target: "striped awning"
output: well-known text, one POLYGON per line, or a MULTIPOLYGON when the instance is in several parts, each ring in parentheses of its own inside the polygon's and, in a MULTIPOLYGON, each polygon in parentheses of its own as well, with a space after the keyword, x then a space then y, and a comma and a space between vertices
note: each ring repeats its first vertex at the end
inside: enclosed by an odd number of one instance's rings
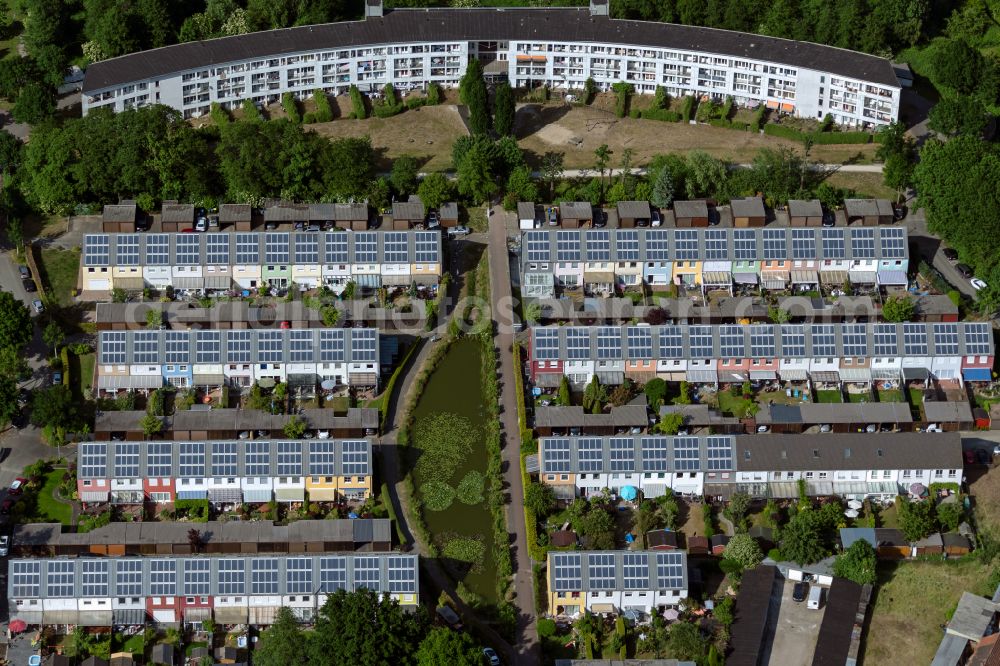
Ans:
POLYGON ((246 624, 248 616, 248 609, 245 605, 238 607, 216 607, 214 610, 214 618, 217 623, 230 625, 239 624, 246 624))
POLYGON ((194 500, 207 499, 208 495, 207 490, 186 490, 182 491, 178 491, 176 495, 178 500, 194 500))
POLYGON ((849 273, 850 281, 856 283, 872 284, 876 283, 877 277, 877 273, 874 271, 857 271, 851 270, 849 273))
POLYGON ((113 623, 113 615, 112 610, 88 610, 80 611, 77 624, 82 626, 101 627, 111 627, 113 623))
POLYGON ((829 271, 820 271, 819 274, 820 282, 823 284, 828 284, 841 285, 848 280, 848 272, 840 270, 833 270, 829 271))
POLYGON ((183 618, 185 622, 199 622, 211 619, 212 615, 212 609, 209 607, 186 607, 183 612, 183 618))
POLYGON ((877 368, 873 367, 871 370, 873 380, 896 380, 900 379, 901 373, 901 368, 897 367, 891 368, 877 368))
POLYGON ((74 609, 68 610, 44 610, 42 613, 42 623, 48 625, 65 625, 70 624, 74 625, 78 624, 80 614, 78 610, 74 609))
POLYGON ((534 382, 536 386, 544 388, 556 388, 560 386, 564 374, 551 372, 537 374, 534 382))
POLYGON ((721 285, 728 286, 732 284, 732 274, 728 272, 716 271, 702 273, 702 285, 721 285))
POLYGON ((16 620, 20 620, 27 625, 41 625, 43 622, 43 613, 41 610, 33 611, 19 609, 15 609, 15 614, 10 619, 11 621, 16 620))
POLYGON ((242 501, 242 493, 240 488, 210 488, 208 491, 208 498, 211 503, 238 503, 242 501))
POLYGON ((861 368, 848 368, 842 367, 839 372, 841 379, 846 382, 866 382, 871 381, 872 375, 871 369, 867 367, 861 368))
POLYGON ((771 290, 780 290, 785 289, 786 285, 785 281, 781 279, 768 278, 764 278, 762 281, 763 288, 771 290))
POLYGON ((79 494, 79 498, 81 502, 107 502, 109 498, 109 491, 85 491, 79 494))
POLYGON ((129 609, 114 609, 112 613, 114 625, 123 625, 128 626, 145 625, 147 618, 146 611, 142 608, 133 608, 129 609))
POLYGON ((880 285, 905 286, 908 282, 905 271, 895 270, 877 272, 877 280, 880 285))
POLYGON ((806 369, 792 368, 778 370, 782 381, 805 381, 808 377, 808 372, 806 369))
POLYGON ((288 385, 293 387, 316 386, 318 377, 315 373, 303 373, 301 374, 288 374, 286 380, 288 385))
POLYGON ((991 370, 988 368, 964 368, 962 371, 962 376, 965 381, 969 381, 986 382, 991 381, 991 370))
POLYGON ((172 284, 175 289, 202 289, 205 285, 205 279, 202 277, 174 277, 172 280, 172 284))
POLYGON ((281 488, 275 490, 274 497, 276 501, 283 502, 300 502, 304 501, 305 492, 305 488, 281 488))
POLYGON ((243 501, 250 503, 258 503, 269 502, 273 497, 273 491, 269 488, 265 488, 263 489, 243 489, 243 501))
POLYGON ((716 383, 718 380, 718 375, 715 369, 688 369, 686 373, 687 381, 695 383, 716 383))
POLYGON ((206 289, 221 290, 228 290, 232 285, 232 277, 228 275, 224 276, 206 276, 204 279, 204 286, 206 289))
POLYGON ((373 386, 377 385, 377 373, 349 373, 348 378, 350 386, 373 386))
POLYGON ((818 284, 819 280, 817 270, 793 270, 791 273, 791 282, 794 284, 818 284))
POLYGON ((823 383, 836 383, 840 382, 840 374, 836 371, 815 371, 809 373, 812 381, 823 383))
POLYGON ((163 386, 164 382, 162 375, 102 375, 98 377, 98 389, 154 389, 163 386))
POLYGON ((279 607, 273 606, 266 606, 262 607, 249 607, 249 623, 256 625, 269 625, 274 623, 279 607))
POLYGON ((738 284, 758 284, 758 273, 749 273, 733 272, 733 280, 738 284))
POLYGON ((225 383, 225 378, 223 374, 193 374, 193 384, 196 386, 223 386, 225 383))
POLYGON ((113 287, 126 290, 141 290, 145 288, 145 280, 141 277, 113 277, 113 287))
POLYGON ((727 370, 720 370, 718 373, 718 381, 724 383, 740 383, 747 380, 748 376, 745 371, 727 370))
POLYGON ((644 497, 650 499, 665 496, 667 487, 665 484, 650 484, 648 485, 643 485, 642 489, 644 497))

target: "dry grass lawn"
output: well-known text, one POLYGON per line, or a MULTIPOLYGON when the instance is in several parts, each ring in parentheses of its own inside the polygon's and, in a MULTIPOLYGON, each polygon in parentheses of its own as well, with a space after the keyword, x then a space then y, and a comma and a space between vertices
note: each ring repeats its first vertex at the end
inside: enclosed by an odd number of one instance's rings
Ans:
POLYGON ((974 500, 974 507, 976 522, 981 530, 985 529, 990 531, 995 536, 1000 536, 1000 467, 994 467, 986 468, 977 466, 968 470, 968 476, 970 487, 970 493, 974 500))
POLYGON ((990 571, 974 559, 948 562, 909 561, 887 566, 880 573, 880 584, 865 639, 863 663, 872 665, 895 664, 930 664, 942 636, 941 625, 947 621, 953 612, 963 591, 969 591, 976 594, 992 594, 992 590, 984 589, 990 571))
MULTIPOLYGON (((749 162, 758 150, 767 147, 787 146, 802 151, 800 143, 781 138, 708 126, 627 118, 617 119, 611 111, 596 104, 590 107, 529 104, 521 106, 517 114, 518 137, 521 147, 539 156, 549 151, 565 152, 565 168, 593 168, 594 160, 593 153, 601 144, 607 144, 614 153, 616 162, 624 149, 632 148, 634 165, 643 165, 659 153, 684 153, 694 150, 701 150, 714 156, 736 162, 749 162)), ((826 163, 871 163, 876 146, 870 145, 815 145, 810 155, 810 160, 826 163)))
POLYGON ((405 154, 415 157, 420 161, 422 171, 440 171, 450 169, 453 144, 458 137, 466 135, 467 131, 454 105, 439 105, 408 110, 396 116, 384 119, 370 118, 363 120, 340 119, 327 123, 308 125, 304 127, 329 138, 355 137, 369 135, 379 158, 378 170, 388 171, 391 167, 391 160, 405 154))
POLYGON ((852 189, 860 196, 896 200, 896 191, 884 185, 882 181, 882 174, 878 173, 854 172, 836 172, 827 177, 824 181, 833 186, 846 189, 852 189))

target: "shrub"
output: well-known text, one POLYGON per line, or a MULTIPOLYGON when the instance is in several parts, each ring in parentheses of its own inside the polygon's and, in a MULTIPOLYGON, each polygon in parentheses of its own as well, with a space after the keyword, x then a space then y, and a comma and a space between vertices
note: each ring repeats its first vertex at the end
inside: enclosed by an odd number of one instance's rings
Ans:
POLYGON ((616 105, 615 112, 618 119, 627 116, 630 99, 634 89, 633 85, 620 81, 611 86, 616 95, 616 105))
POLYGON ((229 113, 217 102, 212 102, 210 109, 210 115, 216 126, 221 127, 227 125, 230 121, 229 113))
POLYGON ((359 119, 363 119, 367 118, 367 110, 364 97, 360 91, 356 86, 352 85, 349 90, 349 93, 351 98, 354 118, 359 119))
POLYGON ((429 103, 427 98, 417 97, 411 97, 405 100, 405 106, 411 110, 427 105, 429 103))
POLYGON ((659 110, 667 109, 669 105, 669 95, 663 86, 657 86, 654 95, 653 104, 651 108, 659 110))
POLYGON ((315 118, 315 122, 328 122, 333 120, 333 111, 326 93, 321 89, 316 89, 313 93, 313 99, 316 109, 314 114, 315 118))
POLYGON ((684 122, 688 122, 691 120, 695 102, 695 98, 692 96, 685 96, 682 103, 681 112, 681 117, 684 122))
POLYGON ((642 111, 640 116, 644 119, 656 120, 668 122, 680 122, 683 116, 679 113, 668 109, 656 108, 651 108, 642 111))
POLYGON ((726 100, 721 109, 720 115, 720 119, 724 120, 728 120, 732 114, 733 109, 734 105, 734 100, 732 96, 727 96, 726 100))
POLYGON ((634 108, 629 110, 629 114, 628 114, 630 118, 637 119, 641 117, 641 111, 638 109, 634 109, 634 108))
POLYGON ((766 106, 762 104, 755 111, 751 125, 754 129, 754 130, 759 132, 762 128, 766 120, 767 110, 766 106))
POLYGON ((433 82, 428 85, 426 99, 428 105, 436 105, 441 103, 442 97, 442 91, 440 85, 437 83, 433 82))
POLYGON ((792 127, 770 123, 763 126, 765 134, 802 142, 809 140, 816 144, 866 144, 872 141, 872 134, 865 132, 819 132, 807 133, 792 127))
POLYGON ((249 99, 245 99, 242 104, 243 117, 244 121, 257 122, 263 121, 263 117, 260 111, 254 102, 249 99))
POLYGON ((301 114, 299 110, 297 100, 292 92, 285 92, 282 96, 282 105, 290 121, 295 124, 301 124, 302 120, 301 114))

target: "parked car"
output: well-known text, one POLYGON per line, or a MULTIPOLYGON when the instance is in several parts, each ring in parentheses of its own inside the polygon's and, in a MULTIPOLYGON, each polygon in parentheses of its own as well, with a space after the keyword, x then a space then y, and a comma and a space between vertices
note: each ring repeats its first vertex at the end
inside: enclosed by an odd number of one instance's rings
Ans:
POLYGON ((313 232, 319 232, 320 230, 320 225, 316 223, 311 223, 306 226, 306 231, 313 232))
POLYGON ((821 424, 820 427, 820 432, 823 433, 828 433, 832 431, 832 429, 831 425, 827 424, 821 424))
POLYGON ((61 371, 54 371, 52 374, 52 385, 55 386, 62 384, 63 375, 61 371))
POLYGON ((16 430, 20 430, 27 425, 27 418, 25 414, 21 411, 16 411, 11 418, 11 426, 16 430))
POLYGON ((26 293, 32 293, 37 292, 37 287, 33 279, 29 279, 22 280, 22 285, 26 293))
POLYGON ((11 484, 8 491, 8 495, 15 496, 20 495, 23 491, 23 487, 27 484, 28 480, 22 477, 17 477, 11 484))
POLYGON ((907 213, 907 207, 903 205, 894 205, 893 208, 893 213, 894 219, 898 221, 904 219, 907 213))
POLYGON ((962 276, 967 279, 972 278, 974 274, 972 269, 968 265, 964 264, 957 264, 955 268, 962 276))
POLYGON ((599 209, 594 212, 592 226, 595 228, 602 228, 607 225, 608 217, 607 212, 603 210, 599 209))
POLYGON ((765 433, 769 432, 769 426, 765 425, 759 425, 757 428, 757 433, 765 433))
POLYGON ((925 432, 938 433, 944 432, 943 431, 939 424, 935 423, 931 423, 926 427, 925 432))
POLYGON ((27 266, 22 265, 18 265, 18 270, 19 274, 22 279, 27 279, 31 278, 31 273, 27 266))
POLYGON ((991 464, 991 457, 988 451, 981 449, 976 449, 975 454, 976 462, 981 465, 988 466, 991 464))
POLYGON ((987 284, 982 280, 978 278, 972 278, 970 281, 970 285, 977 291, 981 290, 987 287, 987 284))
POLYGON ((794 586, 792 596, 793 601, 798 602, 803 602, 807 598, 809 587, 808 583, 802 582, 797 582, 794 586))
POLYGON ((9 535, 4 535, 0 536, 0 557, 6 557, 9 552, 10 539, 9 535))
POLYGON ((651 226, 658 227, 662 225, 662 218, 661 213, 657 210, 651 210, 651 226))
POLYGON ((45 309, 44 305, 40 299, 34 299, 31 304, 34 311, 38 314, 44 313, 45 309))
POLYGON ((942 251, 943 256, 950 261, 957 261, 959 257, 958 252, 951 248, 944 248, 942 251))
POLYGON ((448 236, 462 236, 469 235, 470 231, 468 227, 460 225, 461 226, 457 226, 448 228, 448 236))
POLYGON ((208 232, 209 224, 207 218, 202 217, 197 219, 196 223, 194 228, 196 232, 208 232))
POLYGON ((482 652, 489 662, 490 666, 500 666, 501 663, 498 655, 492 648, 488 647, 484 647, 482 652))
POLYGON ((550 226, 554 226, 558 225, 559 221, 558 214, 558 209, 551 207, 547 209, 548 215, 548 223, 550 226))
POLYGON ((829 228, 835 226, 836 220, 835 214, 831 211, 824 211, 823 214, 821 223, 823 227, 829 228))

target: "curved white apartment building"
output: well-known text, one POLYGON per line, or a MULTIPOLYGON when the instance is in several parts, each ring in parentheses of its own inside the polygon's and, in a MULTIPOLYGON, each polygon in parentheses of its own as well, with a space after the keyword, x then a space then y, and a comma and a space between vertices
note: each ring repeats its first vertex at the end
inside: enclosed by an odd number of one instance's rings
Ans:
POLYGON ((333 95, 345 94, 353 83, 363 92, 376 92, 389 82, 402 91, 424 88, 430 81, 455 88, 470 58, 479 58, 492 80, 506 79, 516 88, 527 88, 544 84, 558 90, 578 90, 590 76, 604 90, 620 80, 633 84, 638 93, 652 93, 660 85, 672 96, 690 95, 719 100, 731 95, 742 107, 762 104, 802 117, 822 119, 828 112, 840 125, 873 128, 897 119, 901 86, 888 59, 818 44, 715 29, 609 18, 606 0, 592 0, 590 8, 506 8, 382 10, 381 0, 368 0, 365 20, 298 27, 168 46, 95 63, 88 68, 83 87, 83 112, 106 106, 116 111, 157 103, 176 108, 189 118, 208 113, 212 101, 233 109, 248 98, 261 105, 275 102, 288 90, 305 99, 318 87, 333 95))

